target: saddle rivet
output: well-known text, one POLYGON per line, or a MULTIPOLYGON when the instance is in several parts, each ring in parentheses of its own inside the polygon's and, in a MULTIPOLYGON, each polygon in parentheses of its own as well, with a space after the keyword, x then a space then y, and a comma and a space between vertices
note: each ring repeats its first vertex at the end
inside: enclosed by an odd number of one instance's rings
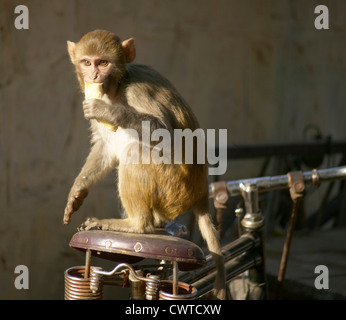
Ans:
POLYGON ((173 250, 171 249, 173 248, 167 247, 166 246, 165 251, 167 254, 171 254, 173 250))
POLYGON ((134 247, 135 252, 140 252, 142 249, 142 244, 139 242, 137 242, 134 247))
POLYGON ((113 243, 109 240, 108 239, 105 243, 105 247, 108 248, 110 248, 112 244, 113 243))

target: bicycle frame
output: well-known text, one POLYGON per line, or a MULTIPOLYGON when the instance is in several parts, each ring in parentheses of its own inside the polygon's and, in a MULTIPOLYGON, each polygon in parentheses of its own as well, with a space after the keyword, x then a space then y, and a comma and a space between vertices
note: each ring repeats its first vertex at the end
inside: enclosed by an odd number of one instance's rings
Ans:
MULTIPOLYGON (((231 181, 224 183, 226 190, 215 188, 215 184, 210 184, 209 197, 214 199, 214 203, 218 201, 225 209, 228 197, 239 196, 243 197, 245 212, 238 211, 237 215, 241 218, 242 234, 235 240, 226 244, 222 248, 225 260, 226 278, 227 283, 247 270, 249 284, 248 299, 267 299, 268 295, 265 268, 265 255, 263 233, 264 221, 260 211, 258 197, 259 193, 282 189, 290 189, 292 199, 302 194, 306 184, 313 184, 317 186, 324 182, 346 179, 346 166, 334 168, 304 172, 298 174, 290 173, 286 175, 261 177, 250 179, 231 181)), ((149 300, 160 299, 170 300, 175 299, 206 299, 211 291, 216 274, 215 266, 210 254, 205 259, 205 265, 191 271, 179 272, 178 259, 173 259, 169 261, 158 260, 156 264, 148 266, 144 265, 135 266, 123 262, 118 264, 112 271, 108 272, 96 267, 90 267, 90 249, 86 249, 86 266, 71 268, 65 271, 65 299, 97 299, 102 298, 102 284, 109 284, 130 287, 130 299, 145 299, 149 300)))

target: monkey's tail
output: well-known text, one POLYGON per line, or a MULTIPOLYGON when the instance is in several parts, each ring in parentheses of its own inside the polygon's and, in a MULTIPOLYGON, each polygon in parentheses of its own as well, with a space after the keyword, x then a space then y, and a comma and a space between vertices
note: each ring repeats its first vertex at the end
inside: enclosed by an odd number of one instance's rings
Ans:
POLYGON ((216 270, 217 273, 214 285, 214 294, 216 298, 222 300, 226 299, 226 280, 224 264, 224 258, 222 253, 220 244, 218 238, 217 232, 213 224, 210 214, 207 212, 201 212, 196 208, 194 209, 197 221, 200 231, 215 262, 216 270))

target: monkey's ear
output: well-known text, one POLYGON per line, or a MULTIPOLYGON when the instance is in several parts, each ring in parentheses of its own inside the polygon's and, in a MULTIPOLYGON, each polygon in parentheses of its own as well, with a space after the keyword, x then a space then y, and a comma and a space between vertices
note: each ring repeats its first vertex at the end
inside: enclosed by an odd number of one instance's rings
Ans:
POLYGON ((76 43, 69 41, 67 41, 67 48, 70 58, 73 64, 74 62, 75 64, 75 49, 76 43))
POLYGON ((132 38, 125 40, 122 42, 122 46, 124 50, 125 55, 125 59, 126 63, 130 63, 130 62, 134 61, 134 60, 136 56, 136 49, 134 43, 134 39, 132 38))

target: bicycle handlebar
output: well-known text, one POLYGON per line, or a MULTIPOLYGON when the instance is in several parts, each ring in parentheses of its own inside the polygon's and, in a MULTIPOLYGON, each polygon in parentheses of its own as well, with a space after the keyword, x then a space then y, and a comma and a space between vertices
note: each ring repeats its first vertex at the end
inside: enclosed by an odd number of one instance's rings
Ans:
MULTIPOLYGON (((275 190, 288 188, 290 187, 288 178, 287 173, 286 175, 272 176, 254 178, 239 180, 230 181, 226 182, 227 188, 230 195, 231 196, 241 195, 242 186, 255 184, 258 188, 258 192, 265 192, 275 190)), ((318 184, 322 182, 333 181, 339 180, 346 179, 346 166, 339 167, 302 172, 303 178, 305 184, 318 184)), ((212 183, 209 186, 209 197, 212 198, 213 196, 212 183)))

